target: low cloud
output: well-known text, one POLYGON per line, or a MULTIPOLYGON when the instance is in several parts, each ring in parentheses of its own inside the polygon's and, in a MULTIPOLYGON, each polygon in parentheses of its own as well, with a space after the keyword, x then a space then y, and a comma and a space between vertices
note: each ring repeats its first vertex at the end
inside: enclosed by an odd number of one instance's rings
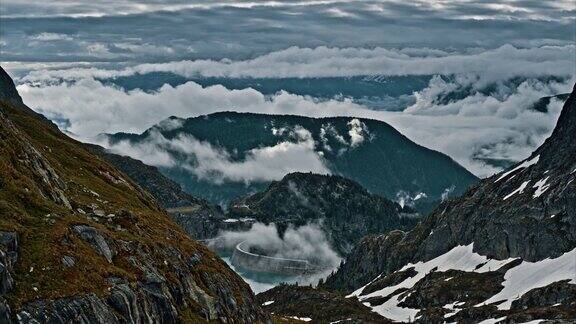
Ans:
POLYGON ((368 134, 368 130, 366 125, 358 119, 355 118, 348 122, 349 129, 348 133, 351 139, 350 144, 351 147, 356 147, 363 143, 365 139, 365 138, 368 134))
POLYGON ((272 146, 255 148, 246 152, 243 160, 235 160, 230 153, 209 143, 200 141, 191 136, 181 135, 168 141, 159 131, 152 131, 148 137, 141 143, 133 144, 127 141, 122 141, 112 145, 106 142, 100 143, 105 146, 111 151, 123 155, 127 155, 140 160, 147 164, 162 167, 177 167, 189 171, 201 179, 219 184, 229 181, 250 183, 276 180, 280 180, 284 175, 294 172, 311 172, 321 174, 327 174, 331 171, 326 167, 320 155, 314 149, 315 145, 310 132, 300 127, 294 133, 295 141, 284 141, 272 146))
POLYGON ((490 83, 509 79, 515 77, 539 77, 553 75, 571 77, 576 67, 573 59, 576 54, 576 46, 571 45, 522 48, 509 45, 505 45, 498 48, 488 50, 472 49, 461 51, 447 51, 425 48, 408 48, 398 49, 376 48, 372 49, 360 48, 331 48, 327 47, 307 48, 294 47, 260 56, 249 60, 234 61, 226 59, 218 61, 211 60, 178 61, 166 63, 142 64, 119 70, 112 70, 92 68, 64 70, 33 71, 19 82, 34 82, 60 80, 76 80, 86 78, 108 78, 155 72, 169 72, 189 78, 200 77, 248 77, 271 78, 340 77, 366 75, 398 76, 403 75, 433 75, 472 74, 478 76, 476 87, 483 87, 490 83))
POLYGON ((249 231, 240 232, 224 231, 219 236, 223 245, 229 249, 233 249, 238 243, 246 241, 248 246, 252 246, 267 252, 269 256, 292 259, 300 259, 307 260, 314 264, 330 269, 329 271, 337 267, 341 260, 340 256, 333 250, 328 241, 325 233, 315 224, 310 224, 299 227, 289 226, 281 237, 275 224, 268 225, 261 223, 255 223, 249 231))
POLYGON ((66 34, 44 32, 30 37, 31 40, 38 41, 50 42, 53 41, 70 41, 74 39, 70 36, 66 34))

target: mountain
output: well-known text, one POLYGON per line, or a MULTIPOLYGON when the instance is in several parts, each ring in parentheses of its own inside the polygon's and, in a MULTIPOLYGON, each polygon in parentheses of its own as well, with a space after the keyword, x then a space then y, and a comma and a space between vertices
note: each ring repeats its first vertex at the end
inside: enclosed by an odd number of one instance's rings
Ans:
POLYGON ((213 253, 187 236, 158 205, 153 198, 125 175, 91 152, 82 144, 61 133, 55 125, 40 117, 22 104, 10 78, 4 70, 0 69, 0 309, 0 322, 55 323, 198 322, 208 320, 232 322, 269 322, 269 317, 256 302, 247 284, 213 253))
POLYGON ((448 196, 456 196, 462 193, 478 179, 446 155, 423 147, 414 143, 387 124, 380 121, 345 117, 323 118, 312 118, 297 116, 223 112, 188 119, 170 118, 149 129, 140 135, 120 133, 105 136, 113 151, 124 154, 126 144, 132 146, 131 152, 140 151, 142 156, 159 165, 160 170, 170 178, 182 185, 185 191, 216 203, 225 205, 235 198, 263 190, 274 180, 280 180, 285 174, 301 170, 340 175, 356 181, 373 193, 395 201, 400 197, 424 197, 417 202, 425 205, 448 196))
POLYGON ((309 173, 291 173, 279 181, 272 182, 266 190, 236 201, 230 206, 228 216, 238 218, 252 218, 263 223, 274 223, 285 229, 289 225, 301 226, 310 223, 318 223, 326 233, 333 247, 341 254, 348 254, 354 245, 359 242, 361 238, 368 234, 381 233, 394 229, 410 229, 417 223, 419 216, 415 211, 407 207, 403 208, 399 204, 382 197, 370 193, 356 182, 339 176, 321 175, 309 173))
POLYGON ((254 89, 266 96, 272 96, 281 91, 304 96, 309 96, 319 100, 342 99, 346 98, 356 103, 362 104, 376 110, 403 110, 415 102, 413 94, 426 88, 433 76, 429 75, 388 76, 382 75, 377 75, 337 77, 314 77, 272 78, 240 77, 229 78, 225 77, 185 77, 169 72, 151 72, 132 75, 98 79, 103 83, 123 88, 127 91, 139 89, 149 92, 156 91, 166 84, 175 87, 191 81, 204 87, 217 86, 222 86, 232 90, 254 89))
POLYGON ((576 208, 576 113, 576 88, 566 102, 552 135, 529 158, 505 171, 482 181, 460 198, 446 201, 409 232, 396 231, 366 238, 357 246, 337 272, 328 278, 323 287, 348 293, 356 297, 383 316, 396 321, 416 320, 420 322, 477 322, 488 319, 498 322, 521 322, 539 319, 576 321, 576 208))

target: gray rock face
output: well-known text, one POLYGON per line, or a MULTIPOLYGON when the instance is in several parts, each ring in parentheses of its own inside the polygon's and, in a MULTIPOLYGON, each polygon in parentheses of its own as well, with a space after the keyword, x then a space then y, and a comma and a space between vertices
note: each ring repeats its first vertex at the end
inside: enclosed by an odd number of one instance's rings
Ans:
POLYGON ((10 314, 11 314, 10 307, 7 302, 3 297, 0 297, 0 323, 4 324, 8 324, 12 322, 11 321, 10 314))
POLYGON ((73 267, 75 264, 75 259, 73 257, 65 255, 65 256, 62 257, 62 262, 65 267, 73 267))
POLYGON ((4 298, 4 296, 12 290, 15 283, 12 275, 14 270, 15 265, 18 259, 18 235, 13 232, 6 232, 2 231, 0 234, 0 323, 10 323, 11 312, 8 304, 4 298))
MULTIPOLYGON (((108 280, 111 286, 106 296, 99 297, 91 293, 53 300, 39 300, 27 304, 19 310, 17 314, 20 323, 140 323, 178 323, 181 318, 180 313, 182 308, 192 308, 201 315, 194 321, 219 321, 226 322, 233 319, 241 323, 262 323, 266 317, 250 305, 239 305, 234 294, 227 287, 228 279, 217 273, 202 273, 199 281, 203 286, 202 288, 192 276, 189 269, 197 265, 193 263, 187 265, 177 264, 174 260, 168 263, 177 275, 171 281, 163 276, 147 253, 128 244, 117 244, 125 253, 129 249, 136 254, 129 261, 142 272, 142 279, 136 282, 130 282, 121 278, 112 277, 108 280), (205 291, 213 292, 214 296, 205 291)), ((98 241, 93 228, 82 226, 79 230, 83 233, 89 233, 90 240, 98 241)), ((250 298, 245 292, 241 292, 242 298, 250 298)), ((4 315, 0 311, 0 318, 4 315)), ((201 260, 199 255, 196 260, 201 260)))
POLYGON ((83 225, 77 225, 73 226, 73 230, 85 241, 89 244, 100 254, 105 257, 108 262, 111 263, 113 258, 116 253, 110 246, 104 236, 98 232, 95 228, 83 225))
POLYGON ((17 261, 18 257, 17 248, 18 250, 18 238, 16 233, 12 232, 0 232, 0 296, 2 296, 9 292, 13 288, 14 284, 14 280, 12 276, 13 269, 17 261))
MULTIPOLYGON (((396 231, 377 236, 366 237, 355 249, 336 273, 328 278, 324 287, 350 292, 367 284, 379 275, 385 280, 405 265, 429 260, 444 254, 456 246, 467 246, 473 243, 474 252, 495 259, 519 258, 525 261, 536 262, 549 258, 556 258, 576 248, 576 88, 566 102, 553 134, 527 159, 504 172, 484 180, 460 198, 445 202, 411 231, 405 233, 396 231)), ((516 301, 516 310, 507 313, 498 311, 494 304, 460 311, 453 321, 472 321, 503 316, 520 321, 542 318, 576 319, 576 314, 568 311, 574 303, 568 296, 573 293, 573 285, 562 285, 553 284, 531 292, 516 301)), ((442 304, 448 296, 440 295, 442 282, 431 277, 415 284, 404 301, 406 306, 422 308, 424 313, 420 320, 432 322, 443 319, 444 311, 435 313, 430 309, 424 312, 435 300, 442 304)), ((494 288, 486 293, 492 294, 499 289, 497 283, 501 281, 487 276, 467 274, 459 288, 463 291, 451 290, 469 298, 479 291, 475 287, 494 288), (475 282, 473 286, 466 286, 465 282, 475 282)))
POLYGON ((99 323, 121 323, 104 302, 94 294, 88 294, 83 296, 59 299, 53 302, 39 301, 28 304, 17 314, 20 323, 67 323, 71 322, 84 324, 99 323))
POLYGON ((519 257, 528 261, 537 261, 550 257, 557 257, 576 247, 576 140, 576 90, 566 102, 556 127, 549 139, 524 162, 512 167, 507 171, 484 180, 461 198, 445 202, 413 230, 402 236, 396 233, 366 238, 355 250, 341 269, 326 282, 329 287, 346 291, 364 285, 378 274, 391 272, 410 262, 433 259, 458 245, 468 245, 474 242, 474 252, 496 259, 502 259, 519 257))

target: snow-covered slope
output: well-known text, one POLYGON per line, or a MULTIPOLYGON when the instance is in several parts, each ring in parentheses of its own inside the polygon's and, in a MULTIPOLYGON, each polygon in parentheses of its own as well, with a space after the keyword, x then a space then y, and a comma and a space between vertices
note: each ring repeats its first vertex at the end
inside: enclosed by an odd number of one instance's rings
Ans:
MULTIPOLYGON (((411 276, 388 286, 381 286, 386 277, 378 277, 370 283, 353 292, 347 297, 355 297, 381 315, 394 321, 407 321, 423 318, 419 307, 413 308, 415 301, 422 293, 424 282, 432 283, 447 295, 458 290, 458 286, 465 286, 467 281, 477 277, 490 282, 478 283, 487 286, 492 286, 502 290, 477 304, 474 298, 482 298, 478 293, 487 287, 477 287, 477 296, 472 299, 453 300, 449 298, 444 301, 441 295, 436 296, 435 306, 448 322, 466 320, 471 309, 491 308, 492 304, 497 305, 497 309, 494 313, 498 318, 502 315, 513 314, 517 307, 514 303, 531 290, 548 286, 556 282, 564 282, 568 284, 576 284, 576 248, 559 257, 547 259, 536 262, 528 262, 513 258, 502 260, 491 259, 473 252, 473 244, 466 246, 458 246, 444 254, 428 261, 408 264, 395 273, 411 272, 411 276), (460 311, 464 312, 460 317, 460 311)), ((560 303, 555 303, 548 305, 539 305, 560 308, 567 306, 560 303)))

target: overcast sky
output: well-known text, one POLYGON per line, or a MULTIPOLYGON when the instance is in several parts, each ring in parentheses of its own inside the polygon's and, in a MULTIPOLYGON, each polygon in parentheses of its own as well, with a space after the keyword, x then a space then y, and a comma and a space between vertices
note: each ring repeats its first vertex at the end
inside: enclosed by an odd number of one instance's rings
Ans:
POLYGON ((1 26, 0 31, 2 61, 42 61, 61 62, 94 61, 117 62, 159 62, 186 59, 209 58, 246 59, 292 46, 305 47, 429 47, 443 49, 479 47, 493 48, 508 44, 525 47, 547 44, 564 44, 574 42, 575 1, 571 0, 480 0, 476 1, 446 0, 406 0, 356 1, 350 0, 268 1, 100 0, 37 1, 33 0, 2 0, 0 4, 1 26))
POLYGON ((0 0, 0 62, 15 78, 25 102, 33 108, 58 121, 66 121, 66 130, 86 141, 100 132, 140 132, 170 116, 189 117, 225 110, 318 116, 341 115, 374 118, 387 122, 418 143, 446 153, 478 175, 486 176, 500 170, 476 158, 522 160, 552 132, 563 102, 553 100, 546 115, 530 109, 540 97, 569 92, 576 79, 576 2, 572 0, 364 0, 252 1, 70 0, 64 1, 0 0), (174 87, 167 85, 152 92, 127 91, 98 80, 120 76, 131 76, 158 71, 171 73, 185 78, 202 77, 238 78, 335 77, 374 75, 450 75, 451 82, 435 76, 423 90, 413 93, 413 104, 404 111, 376 111, 344 98, 309 98, 298 93, 282 92, 269 96, 252 89, 233 90, 218 86, 204 88, 193 81, 174 87), (456 96, 449 103, 438 99, 450 93, 469 93, 467 97, 456 96), (475 91, 488 85, 494 90, 489 93, 475 91))

